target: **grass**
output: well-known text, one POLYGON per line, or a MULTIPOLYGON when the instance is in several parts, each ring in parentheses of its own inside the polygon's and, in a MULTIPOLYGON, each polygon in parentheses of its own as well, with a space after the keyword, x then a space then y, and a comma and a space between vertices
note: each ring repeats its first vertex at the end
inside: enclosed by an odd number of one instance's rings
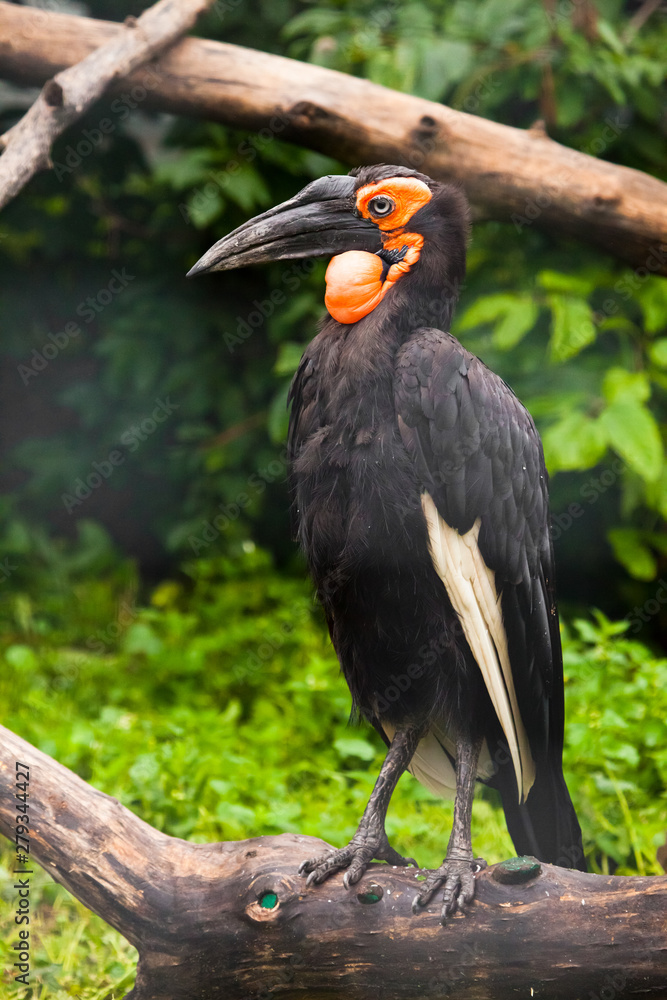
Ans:
MULTIPOLYGON (((31 594, 25 587, 10 593, 2 606, 4 633, 0 698, 7 726, 166 833, 204 842, 299 830, 341 846, 353 833, 384 755, 379 738, 366 727, 349 728, 349 694, 305 582, 276 573, 266 555, 247 544, 234 560, 223 557, 201 560, 155 588, 142 605, 135 602, 137 583, 127 566, 54 583, 45 576, 31 594)), ((656 849, 665 836, 667 663, 625 636, 626 623, 611 623, 599 615, 573 623, 564 631, 567 710, 567 777, 581 821, 593 869, 657 875, 656 849)), ((132 984, 137 953, 122 938, 43 874, 33 876, 34 927, 31 988, 18 991, 12 977, 13 909, 12 852, 3 850, 1 921, 5 995, 46 1000, 110 1000, 124 996, 132 984)), ((388 833, 396 849, 429 867, 441 863, 449 834, 453 804, 437 800, 407 775, 401 779, 389 812, 388 833)), ((473 811, 474 850, 492 862, 514 854, 500 810, 488 790, 480 790, 473 811)))

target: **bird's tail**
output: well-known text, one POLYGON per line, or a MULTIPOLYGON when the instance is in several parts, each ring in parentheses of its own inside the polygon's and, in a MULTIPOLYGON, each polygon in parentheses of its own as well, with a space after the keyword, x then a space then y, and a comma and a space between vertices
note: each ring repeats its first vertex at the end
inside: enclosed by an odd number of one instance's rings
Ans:
MULTIPOLYGON (((537 762, 535 779, 525 801, 519 805, 515 773, 507 752, 505 765, 493 768, 488 746, 485 740, 479 762, 479 778, 500 791, 508 829, 518 855, 531 855, 542 861, 562 867, 587 871, 579 823, 563 776, 561 762, 552 749, 553 756, 537 762), (490 780, 489 771, 496 771, 490 780)), ((455 745, 442 728, 433 725, 425 737, 420 741, 409 768, 414 777, 434 794, 446 798, 454 797, 456 787, 455 764, 455 745)), ((379 730, 389 745, 396 729, 384 721, 379 730)))
POLYGON ((500 791, 508 829, 518 855, 531 855, 545 862, 562 867, 587 871, 579 823, 565 781, 560 763, 553 760, 544 760, 537 766, 535 781, 525 801, 519 805, 516 783, 508 770, 502 778, 499 774, 494 784, 500 791))

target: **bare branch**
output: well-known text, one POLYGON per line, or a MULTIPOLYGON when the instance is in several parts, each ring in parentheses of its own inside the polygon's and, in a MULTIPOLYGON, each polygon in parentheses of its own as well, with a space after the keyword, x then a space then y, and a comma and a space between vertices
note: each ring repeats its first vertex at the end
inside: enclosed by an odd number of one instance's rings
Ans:
MULTIPOLYGON (((593 243, 635 267, 640 274, 667 274, 667 185, 649 175, 574 151, 550 140, 543 131, 512 128, 337 72, 237 46, 199 39, 184 39, 162 56, 156 68, 160 84, 148 93, 140 72, 115 88, 128 95, 136 87, 144 91, 143 107, 203 117, 258 131, 260 146, 275 136, 326 152, 351 164, 386 162, 407 164, 437 178, 460 180, 480 216, 509 221, 520 229, 533 224, 551 233, 562 234, 593 243)), ((60 68, 77 60, 123 29, 111 23, 37 10, 0 1, 0 74, 16 82, 41 83, 60 68)), ((612 115, 599 123, 598 151, 603 153, 627 127, 612 115)), ((217 171, 209 183, 222 187, 254 150, 243 142, 225 170, 217 171)), ((492 74, 480 81, 470 109, 483 108, 484 89, 495 86, 492 74)))
POLYGON ((4 207, 23 187, 37 171, 51 168, 50 151, 54 140, 85 112, 100 96, 112 82, 124 78, 175 41, 191 28, 200 14, 214 0, 161 0, 138 18, 128 18, 111 39, 76 63, 46 82, 39 97, 21 120, 0 138, 0 148, 5 147, 0 160, 0 208, 4 207))

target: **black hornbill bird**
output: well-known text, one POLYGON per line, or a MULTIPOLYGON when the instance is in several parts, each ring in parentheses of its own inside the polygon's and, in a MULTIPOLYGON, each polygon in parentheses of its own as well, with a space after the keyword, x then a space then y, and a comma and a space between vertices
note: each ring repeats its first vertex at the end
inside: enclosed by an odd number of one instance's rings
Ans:
POLYGON ((313 884, 346 867, 345 885, 357 882, 372 859, 408 864, 387 842, 385 818, 392 791, 406 768, 429 789, 443 795, 456 791, 453 827, 444 862, 422 885, 413 908, 425 905, 439 887, 444 886, 443 918, 474 897, 474 873, 484 862, 472 856, 471 807, 476 778, 498 789, 516 851, 549 862, 585 869, 580 829, 563 776, 563 681, 545 467, 540 439, 531 417, 506 384, 448 333, 457 293, 464 276, 469 211, 462 191, 410 169, 381 164, 315 180, 290 200, 251 220, 214 245, 189 272, 221 271, 279 259, 333 255, 326 274, 328 317, 302 357, 290 390, 290 478, 297 530, 355 707, 378 730, 389 749, 358 830, 347 847, 304 862, 300 870, 313 884))

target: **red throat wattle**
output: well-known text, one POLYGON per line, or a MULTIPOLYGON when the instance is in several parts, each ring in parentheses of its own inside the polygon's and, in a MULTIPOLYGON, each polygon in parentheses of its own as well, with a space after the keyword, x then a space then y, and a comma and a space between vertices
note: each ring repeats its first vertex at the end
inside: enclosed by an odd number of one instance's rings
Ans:
POLYGON ((354 323, 372 311, 401 277, 406 274, 418 259, 424 238, 417 234, 404 234, 385 244, 386 249, 398 249, 407 244, 408 250, 403 260, 390 266, 383 281, 382 276, 384 262, 378 255, 363 251, 350 251, 333 257, 326 271, 327 290, 325 296, 325 304, 331 316, 339 322, 348 324, 354 323))
POLYGON ((327 269, 325 304, 331 316, 339 322, 347 324, 354 323, 370 313, 417 261, 424 241, 421 235, 407 231, 408 223, 417 211, 431 199, 432 193, 426 184, 413 177, 397 177, 366 185, 357 191, 356 206, 361 215, 372 220, 381 231, 384 250, 407 250, 402 260, 391 265, 387 271, 381 256, 366 251, 349 251, 333 257, 327 269), (374 216, 370 206, 371 200, 379 196, 390 199, 395 207, 389 214, 380 218, 374 216))

